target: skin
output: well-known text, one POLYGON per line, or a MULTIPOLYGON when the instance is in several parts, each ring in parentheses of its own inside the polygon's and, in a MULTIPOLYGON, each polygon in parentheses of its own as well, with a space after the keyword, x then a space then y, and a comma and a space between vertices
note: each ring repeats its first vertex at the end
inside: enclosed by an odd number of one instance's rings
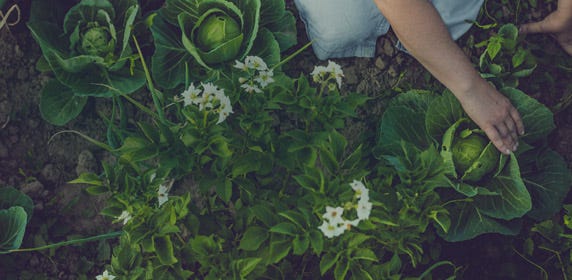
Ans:
POLYGON ((525 24, 521 26, 519 31, 524 34, 529 33, 547 33, 552 34, 563 49, 570 55, 572 55, 572 0, 559 0, 557 10, 553 12, 541 21, 525 24))
POLYGON ((448 88, 457 98, 468 115, 485 133, 498 150, 507 155, 518 148, 518 136, 524 134, 524 126, 518 112, 507 99, 485 80, 481 78, 479 74, 474 68, 469 59, 452 39, 449 32, 437 11, 428 0, 374 0, 379 9, 389 22, 394 32, 406 48, 431 74, 448 88))

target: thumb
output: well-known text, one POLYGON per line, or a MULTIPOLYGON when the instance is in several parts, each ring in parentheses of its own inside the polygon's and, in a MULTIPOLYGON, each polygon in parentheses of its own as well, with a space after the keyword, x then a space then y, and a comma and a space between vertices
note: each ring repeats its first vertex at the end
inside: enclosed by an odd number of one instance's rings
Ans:
POLYGON ((523 34, 538 33, 553 33, 557 31, 556 28, 550 19, 550 17, 548 17, 541 21, 524 24, 519 27, 519 32, 523 34))

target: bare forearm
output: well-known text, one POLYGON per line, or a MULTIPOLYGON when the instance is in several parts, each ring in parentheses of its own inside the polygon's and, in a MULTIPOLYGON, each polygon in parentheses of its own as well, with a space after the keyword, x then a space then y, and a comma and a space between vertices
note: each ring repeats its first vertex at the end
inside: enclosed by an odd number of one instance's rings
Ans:
POLYGON ((434 7, 426 0, 375 0, 377 6, 390 23, 394 31, 402 43, 413 56, 431 73, 457 96, 461 101, 471 88, 478 84, 482 85, 483 81, 475 70, 467 57, 452 39, 446 27, 434 7))

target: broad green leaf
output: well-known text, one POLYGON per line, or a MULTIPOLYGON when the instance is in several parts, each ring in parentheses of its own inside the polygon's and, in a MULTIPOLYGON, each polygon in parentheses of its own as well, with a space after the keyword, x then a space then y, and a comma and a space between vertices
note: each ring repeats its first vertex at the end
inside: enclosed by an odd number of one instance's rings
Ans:
POLYGON ((334 270, 334 278, 337 280, 342 280, 346 279, 346 276, 349 270, 350 266, 349 262, 347 259, 343 258, 337 262, 335 267, 334 270))
POLYGON ((173 245, 171 241, 170 236, 166 235, 168 236, 159 237, 155 237, 154 239, 155 251, 160 262, 164 265, 170 265, 174 264, 178 262, 177 258, 174 256, 174 252, 173 245))
POLYGON ((258 34, 256 39, 248 55, 253 55, 261 57, 266 63, 266 64, 270 66, 278 64, 280 61, 280 48, 272 33, 265 28, 262 28, 257 31, 258 34))
POLYGON ((521 219, 517 219, 509 221, 491 218, 483 213, 471 203, 464 202, 460 202, 458 206, 453 207, 449 209, 451 221, 451 226, 448 232, 444 233, 440 228, 437 229, 439 235, 449 242, 457 242, 471 239, 486 233, 498 233, 506 235, 516 235, 520 231, 521 223, 521 219))
MULTIPOLYGON (((284 51, 296 45, 297 41, 296 19, 292 13, 286 10, 279 19, 271 23, 261 26, 267 28, 271 31, 279 46, 280 51, 284 51)), ((267 1, 262 1, 263 4, 267 1)))
POLYGON ((378 145, 385 153, 394 154, 399 150, 402 141, 413 144, 421 149, 426 148, 432 143, 425 128, 425 113, 412 110, 412 109, 402 106, 388 107, 383 115, 380 130, 380 135, 378 145))
POLYGON ((340 255, 330 252, 321 257, 320 264, 320 272, 322 276, 336 264, 339 259, 340 255))
POLYGON ((440 143, 445 132, 445 131, 459 120, 465 117, 464 112, 459 102, 451 92, 445 91, 442 96, 439 96, 433 99, 428 108, 425 120, 425 124, 428 132, 434 139, 440 143))
POLYGON ((23 207, 17 206, 13 206, 8 209, 4 209, 0 210, 0 228, 3 228, 0 232, 0 252, 9 250, 18 249, 21 245, 23 239, 28 218, 26 212, 23 207))
POLYGON ((245 259, 240 259, 232 262, 237 266, 241 278, 239 279, 245 279, 256 267, 262 260, 262 258, 243 258, 245 259))
POLYGON ((365 248, 360 248, 353 251, 352 258, 354 260, 364 260, 368 261, 377 262, 378 260, 377 256, 376 255, 373 250, 365 248))
POLYGON ((76 118, 82 111, 89 97, 85 96, 76 96, 72 90, 56 80, 51 80, 43 87, 41 94, 39 107, 42 118, 52 124, 61 126, 76 118))
POLYGON ((278 221, 278 217, 272 208, 266 205, 259 204, 253 206, 249 209, 256 218, 262 222, 265 226, 269 227, 277 223, 278 221))
POLYGON ((151 62, 151 66, 153 77, 157 84, 162 87, 169 89, 175 88, 186 80, 185 73, 196 64, 192 59, 192 55, 188 52, 180 41, 181 33, 171 26, 160 16, 156 16, 151 27, 151 31, 153 35, 155 47, 155 52, 152 57, 151 62))
POLYGON ((270 257, 269 259, 270 263, 277 263, 288 255, 292 246, 292 244, 290 240, 271 240, 270 245, 270 257))
POLYGON ((299 234, 301 235, 296 235, 296 236, 292 242, 293 254, 296 255, 303 255, 307 250, 309 248, 310 240, 309 236, 306 234, 299 234))
POLYGON ((217 194, 224 202, 228 203, 231 199, 233 190, 232 189, 232 184, 231 180, 227 179, 223 180, 225 181, 217 182, 215 189, 217 194))
POLYGON ((283 234, 286 235, 295 236, 299 231, 299 229, 293 224, 289 222, 282 222, 270 228, 270 232, 283 234))
POLYGON ((310 242, 314 253, 318 255, 323 251, 324 243, 324 236, 320 231, 316 230, 312 230, 309 234, 310 242))
POLYGON ((253 251, 258 250, 262 243, 263 243, 268 239, 269 235, 269 230, 260 227, 250 226, 245 232, 240 242, 239 249, 249 251, 253 251))
POLYGON ((14 206, 18 206, 22 207, 25 211, 27 215, 28 221, 32 216, 34 208, 34 204, 31 198, 25 194, 15 188, 11 187, 0 187, 0 210, 10 208, 14 206))
POLYGON ((572 184, 572 175, 563 158, 557 153, 549 149, 543 149, 523 154, 518 157, 521 172, 524 182, 530 193, 532 198, 532 210, 526 214, 538 221, 548 219, 560 210, 563 201, 569 191, 572 184))
POLYGON ((507 96, 514 105, 521 115, 525 130, 525 135, 520 137, 521 140, 530 144, 533 144, 546 138, 551 131, 555 128, 552 112, 546 107, 533 98, 527 95, 521 91, 513 88, 502 88, 500 91, 507 96))
POLYGON ((283 217, 287 219, 291 222, 293 223, 300 228, 303 229, 307 228, 308 224, 308 222, 304 216, 300 212, 293 210, 289 210, 278 213, 278 215, 283 217))
POLYGON ((531 197, 522 180, 516 157, 512 154, 503 172, 493 178, 489 181, 482 184, 486 188, 497 195, 479 195, 475 197, 475 204, 480 210, 480 212, 493 218, 508 220, 521 217, 527 213, 532 207, 531 197))

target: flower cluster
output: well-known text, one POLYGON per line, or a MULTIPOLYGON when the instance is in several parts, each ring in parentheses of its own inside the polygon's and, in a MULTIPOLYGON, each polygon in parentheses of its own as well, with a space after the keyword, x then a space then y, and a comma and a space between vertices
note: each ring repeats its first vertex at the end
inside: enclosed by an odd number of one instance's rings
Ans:
POLYGON ((341 235, 347 230, 351 229, 352 226, 357 226, 360 221, 369 219, 372 208, 372 204, 369 200, 369 191, 362 182, 355 180, 350 184, 355 193, 353 201, 346 203, 344 208, 340 207, 335 207, 326 206, 326 213, 323 214, 324 222, 319 228, 327 238, 332 238, 341 235), (356 209, 357 218, 352 220, 347 220, 342 217, 345 209, 356 209))
POLYGON ((254 56, 247 56, 244 62, 236 61, 234 67, 239 69, 246 73, 249 77, 243 77, 239 78, 239 82, 241 83, 241 87, 248 93, 262 93, 262 89, 263 89, 274 81, 273 76, 273 70, 268 68, 266 64, 260 57, 254 56))
POLYGON ((312 77, 314 82, 319 83, 328 83, 331 79, 335 79, 335 80, 339 89, 342 85, 342 77, 344 77, 343 71, 340 65, 332 61, 328 61, 328 66, 315 66, 314 70, 309 74, 313 76, 312 77))
POLYGON ((199 111, 205 111, 219 114, 217 125, 221 123, 228 117, 230 113, 233 113, 232 106, 228 97, 224 94, 224 90, 219 88, 211 83, 201 83, 199 88, 194 86, 196 85, 191 84, 188 89, 184 91, 181 95, 185 106, 195 105, 199 107, 199 111))

